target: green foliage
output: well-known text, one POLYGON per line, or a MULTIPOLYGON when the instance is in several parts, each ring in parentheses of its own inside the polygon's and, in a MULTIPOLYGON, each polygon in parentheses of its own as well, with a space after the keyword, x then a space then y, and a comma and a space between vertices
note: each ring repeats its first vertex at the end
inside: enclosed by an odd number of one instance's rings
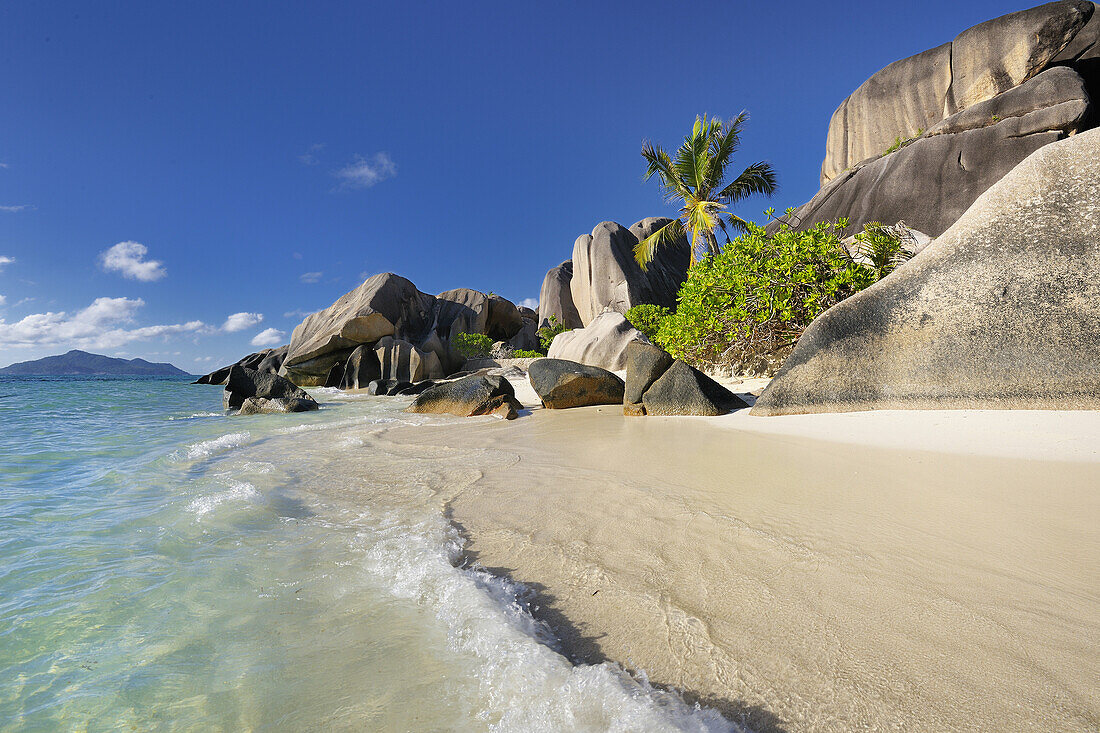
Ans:
POLYGON ((905 247, 901 236, 895 227, 887 227, 878 222, 871 222, 866 224, 863 231, 854 236, 855 241, 851 248, 851 254, 858 264, 870 270, 874 276, 874 281, 880 280, 913 256, 912 252, 905 247))
POLYGON ((636 329, 640 331, 653 343, 657 343, 659 329, 661 321, 671 313, 670 309, 654 304, 641 304, 631 308, 626 312, 625 317, 636 329))
POLYGON ((537 331, 543 351, 548 352, 550 346, 555 336, 569 330, 565 325, 559 321, 555 315, 551 314, 548 320, 548 325, 542 328, 537 331))
POLYGON ((924 128, 918 128, 918 129, 914 136, 904 139, 899 136, 895 138, 894 143, 884 151, 883 156, 887 155, 909 145, 921 137, 924 132, 924 128))
POLYGON ((489 357, 492 349, 493 340, 487 335, 482 334, 459 333, 452 340, 452 346, 462 355, 468 359, 485 358, 489 357))
POLYGON ((727 231, 727 223, 742 232, 747 223, 729 212, 727 207, 755 194, 772 194, 776 187, 776 176, 767 162, 757 162, 744 169, 732 182, 726 183, 727 170, 739 145, 739 136, 749 116, 743 112, 733 119, 725 122, 717 118, 697 117, 693 129, 672 156, 657 144, 646 141, 641 154, 648 164, 646 180, 657 174, 666 201, 682 203, 679 216, 638 243, 633 254, 644 270, 652 260, 658 247, 675 241, 686 235, 690 235, 694 260, 700 249, 714 255, 720 250, 715 230, 727 231))
POLYGON ((677 311, 659 318, 655 341, 673 355, 696 364, 726 364, 769 354, 794 342, 813 319, 829 307, 873 283, 878 276, 874 268, 861 265, 851 258, 838 235, 847 225, 846 219, 835 223, 822 223, 803 231, 794 231, 784 222, 772 236, 757 224, 747 223, 747 231, 718 254, 708 255, 689 271, 688 278, 679 290, 677 311))
POLYGON ((517 349, 513 353, 513 358, 540 358, 546 355, 537 351, 517 349))

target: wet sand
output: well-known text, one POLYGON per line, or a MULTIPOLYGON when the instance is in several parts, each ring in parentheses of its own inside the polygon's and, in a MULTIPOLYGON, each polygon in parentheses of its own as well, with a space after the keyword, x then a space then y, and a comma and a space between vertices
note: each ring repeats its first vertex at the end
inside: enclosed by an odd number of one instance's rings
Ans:
MULTIPOLYGON (((468 537, 471 559, 536 589, 541 613, 580 661, 613 660, 763 731, 903 730, 1098 730, 1100 719, 1100 464, 1087 459, 1095 444, 1048 434, 1034 454, 1060 461, 1006 458, 1020 449, 979 451, 956 436, 998 446, 999 433, 1028 435, 1028 415, 1006 413, 907 417, 882 413, 853 418, 869 436, 894 435, 892 439, 865 440, 845 428, 851 416, 821 416, 807 428, 788 418, 764 418, 770 427, 755 429, 748 415, 719 418, 624 419, 616 406, 552 412, 541 409, 508 424, 481 418, 392 430, 388 440, 467 449, 474 465, 486 454, 511 457, 468 467, 482 471, 480 479, 444 494, 445 509, 468 537), (895 444, 917 447, 926 444, 961 449, 950 452, 898 449, 895 444), (821 441, 830 434, 849 442, 821 441)), ((1096 417, 1086 424, 1067 423, 1066 435, 1100 423, 1096 417)))

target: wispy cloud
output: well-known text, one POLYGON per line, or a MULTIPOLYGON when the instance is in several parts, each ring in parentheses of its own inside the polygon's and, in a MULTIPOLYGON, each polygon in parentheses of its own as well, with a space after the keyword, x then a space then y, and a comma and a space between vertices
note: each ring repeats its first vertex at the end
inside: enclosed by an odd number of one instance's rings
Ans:
POLYGON ((210 329, 201 320, 178 324, 168 324, 129 328, 124 327, 134 322, 136 313, 146 303, 139 299, 101 297, 85 308, 73 313, 63 311, 32 314, 12 324, 0 319, 0 347, 20 348, 64 345, 70 347, 101 350, 119 348, 127 343, 174 335, 201 333, 210 329))
POLYGON ((3 271, 6 265, 13 264, 17 261, 13 258, 5 256, 0 256, 0 271, 3 271))
POLYGON ((380 152, 368 159, 358 155, 348 164, 333 174, 341 181, 340 188, 347 189, 354 189, 371 187, 382 181, 395 177, 397 173, 397 167, 395 163, 386 152, 380 152))
POLYGON ((303 283, 310 284, 314 284, 320 281, 324 273, 319 271, 320 272, 307 272, 300 275, 299 280, 303 283))
POLYGON ((13 213, 34 209, 33 205, 22 204, 24 205, 0 205, 0 212, 13 213))
POLYGON ((251 341, 251 345, 259 347, 280 346, 284 342, 286 335, 284 332, 274 328, 268 328, 257 334, 251 341))
POLYGON ((324 149, 325 145, 324 143, 317 143, 310 145, 306 152, 298 156, 298 159, 302 164, 310 166, 318 165, 320 161, 319 158, 319 153, 324 149))
POLYGON ((6 301, 6 296, 2 295, 0 295, 0 306, 4 305, 6 301))
POLYGON ((206 356, 204 357, 197 357, 193 360, 198 363, 206 363, 214 361, 212 356, 206 356))
POLYGON ((536 298, 525 298, 517 303, 518 306, 525 307, 534 310, 538 310, 539 304, 539 300, 536 298))
POLYGON ((10 167, 8 163, 0 162, 0 169, 7 169, 10 167))
POLYGON ((301 319, 313 314, 315 311, 295 310, 283 312, 283 317, 289 319, 296 318, 301 319))
POLYGON ((100 261, 103 268, 109 272, 117 272, 127 278, 147 282, 155 281, 165 277, 167 273, 160 261, 143 259, 149 250, 144 245, 134 241, 124 241, 116 244, 100 254, 100 261))
POLYGON ((239 332, 253 327, 263 321, 263 315, 259 313, 241 312, 230 315, 222 326, 222 330, 229 333, 239 332))

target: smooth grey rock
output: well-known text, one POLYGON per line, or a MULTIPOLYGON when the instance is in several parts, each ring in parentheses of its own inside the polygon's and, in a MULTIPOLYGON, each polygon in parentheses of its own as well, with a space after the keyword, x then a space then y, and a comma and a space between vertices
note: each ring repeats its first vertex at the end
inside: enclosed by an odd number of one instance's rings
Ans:
POLYGON ((430 351, 423 351, 407 341, 385 336, 374 344, 373 349, 380 366, 380 377, 409 382, 418 382, 427 379, 435 379, 444 377, 444 371, 436 354, 430 351))
POLYGON ((507 341, 517 334, 523 327, 524 321, 516 305, 510 301, 500 296, 491 294, 488 299, 489 309, 485 333, 495 340, 507 341))
POLYGON ((267 372, 260 372, 246 367, 232 366, 226 381, 223 396, 223 404, 226 409, 238 409, 248 397, 252 397, 273 399, 294 399, 306 401, 313 401, 309 394, 283 377, 267 372))
POLYGON ((405 383, 400 383, 393 388, 393 394, 400 396, 413 395, 418 395, 435 385, 434 380, 426 380, 406 386, 401 386, 405 383))
POLYGON ((820 222, 849 217, 848 234, 861 230, 866 222, 902 222, 935 238, 941 234, 986 190, 1034 151, 1081 129, 1088 116, 1089 103, 1081 78, 1069 68, 1053 69, 985 104, 980 110, 988 113, 985 126, 976 126, 982 120, 969 110, 943 121, 938 129, 945 134, 928 134, 902 149, 842 173, 792 216, 792 221, 799 230, 820 222))
POLYGON ((278 413, 293 413, 311 411, 319 409, 318 403, 311 399, 307 400, 292 398, 275 398, 249 397, 244 400, 239 411, 238 415, 248 415, 278 413))
POLYGON ((541 286, 538 319, 540 328, 548 326, 552 315, 567 328, 581 328, 583 324, 572 298, 571 289, 571 282, 573 275, 573 264, 571 259, 566 261, 548 271, 541 286))
POLYGON ((562 359, 544 358, 533 361, 528 368, 528 374, 533 388, 546 408, 559 409, 606 404, 621 404, 623 400, 624 381, 607 370, 562 359))
POLYGON ((385 273, 371 277, 358 287, 343 296, 330 307, 309 316, 294 329, 282 373, 296 383, 306 386, 316 386, 322 384, 333 364, 344 359, 355 348, 362 344, 375 342, 388 335, 417 342, 426 335, 430 326, 435 297, 421 292, 408 280, 392 273, 385 273))
POLYGON ((1039 149, 980 197, 950 229, 904 267, 819 316, 802 335, 789 359, 755 404, 753 414, 770 415, 874 409, 1100 409, 1100 233, 1100 130, 1090 130, 1039 149))
POLYGON ((355 390, 367 388, 370 383, 382 376, 381 368, 375 344, 365 344, 356 348, 349 356, 343 368, 343 372, 339 387, 344 390, 355 390))
POLYGON ((634 248, 640 239, 671 220, 661 218, 648 218, 627 229, 614 222, 602 222, 595 227, 590 235, 583 235, 575 241, 573 251, 573 273, 570 283, 571 297, 585 327, 607 309, 623 313, 635 305, 651 303, 674 308, 679 287, 685 279, 691 262, 691 249, 685 237, 660 248, 647 270, 643 271, 634 258, 634 248))
POLYGON ((945 118, 1020 85, 1052 65, 1069 62, 1082 72, 1082 62, 1096 57, 1100 32, 1093 3, 1076 0, 1062 0, 996 18, 963 31, 950 43, 892 63, 870 77, 838 107, 831 120, 821 172, 822 186, 861 162, 882 154, 897 138, 906 139, 915 136, 920 129, 927 130, 945 118))
POLYGON ((323 386, 327 388, 340 388, 344 378, 345 372, 345 364, 338 362, 332 366, 324 382, 323 386))
POLYGON ((541 343, 537 331, 537 325, 534 320, 524 319, 523 326, 518 332, 507 341, 508 346, 514 350, 516 349, 538 351, 541 347, 541 343))
POLYGON ((194 384, 202 384, 223 385, 228 377, 230 369, 234 366, 240 366, 254 369, 261 372, 278 373, 287 353, 288 345, 272 349, 266 349, 249 355, 243 358, 235 364, 223 367, 198 379, 194 384))
POLYGON ((630 343, 638 341, 648 343, 644 335, 630 324, 623 315, 614 311, 608 311, 599 315, 586 328, 563 332, 554 338, 547 355, 552 358, 563 359, 615 371, 626 369, 626 350, 630 343))
POLYGON ((367 388, 367 394, 374 396, 387 396, 394 386, 398 384, 398 380, 388 379, 376 379, 368 383, 367 388))
POLYGON ((952 79, 945 106, 945 115, 951 115, 976 103, 990 99, 1028 80, 1044 69, 1070 42, 1085 25, 1095 10, 1094 3, 1077 0, 1062 0, 998 17, 963 31, 952 41, 951 56, 952 79))
POLYGON ((537 324, 539 319, 537 311, 524 306, 517 306, 518 311, 523 319, 533 321, 537 324))
POLYGON ((626 367, 627 376, 625 382, 624 405, 635 405, 641 403, 645 391, 673 364, 674 358, 662 349, 649 343, 636 341, 628 344, 626 351, 626 367))
POLYGON ((714 416, 728 413, 732 410, 747 407, 747 403, 703 373, 680 360, 676 360, 645 392, 642 399, 646 415, 657 416, 689 415, 702 416, 714 416))
POLYGON ((514 390, 510 383, 502 377, 488 376, 470 376, 458 380, 436 384, 419 395, 406 411, 414 413, 452 414, 461 417, 494 414, 513 420, 521 406, 515 398, 514 390))

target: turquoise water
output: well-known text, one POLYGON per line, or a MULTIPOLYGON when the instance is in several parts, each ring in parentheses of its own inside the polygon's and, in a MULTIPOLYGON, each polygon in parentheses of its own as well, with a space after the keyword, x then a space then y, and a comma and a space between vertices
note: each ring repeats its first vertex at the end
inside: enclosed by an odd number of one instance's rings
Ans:
POLYGON ((404 414, 399 398, 359 398, 317 389, 322 411, 297 415, 225 416, 219 389, 175 379, 0 378, 0 730, 449 730, 734 730, 714 712, 686 706, 676 695, 653 690, 611 665, 573 665, 559 652, 552 632, 528 613, 525 588, 465 563, 462 538, 444 516, 439 492, 478 479, 467 456, 408 449, 386 438, 390 426, 449 419, 404 414), (347 455, 356 457, 356 471, 346 470, 347 455))

